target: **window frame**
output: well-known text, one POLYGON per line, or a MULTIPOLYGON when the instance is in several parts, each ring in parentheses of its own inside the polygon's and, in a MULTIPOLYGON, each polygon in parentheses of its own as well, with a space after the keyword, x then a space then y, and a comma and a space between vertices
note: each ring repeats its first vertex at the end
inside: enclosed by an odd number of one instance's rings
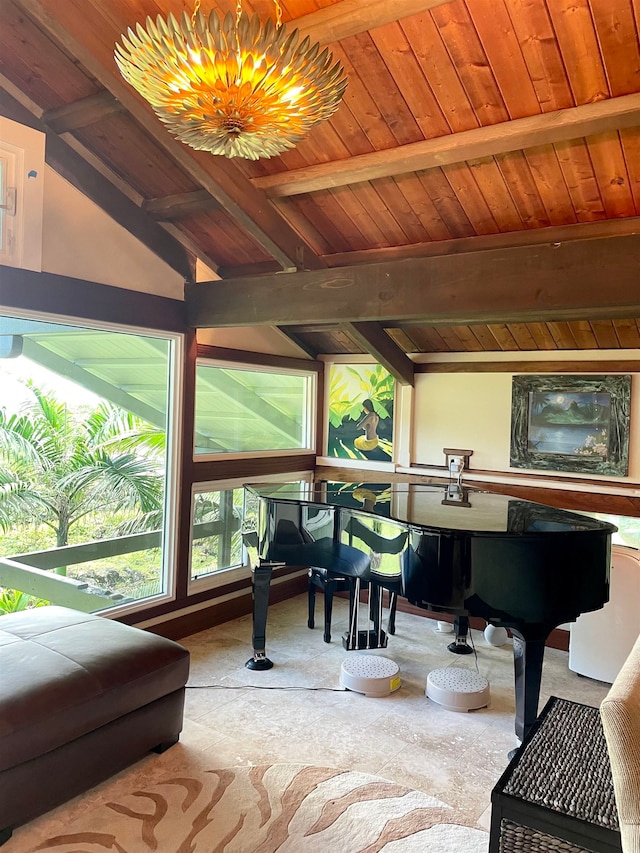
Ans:
POLYGON ((196 493, 216 492, 240 488, 253 483, 285 483, 293 480, 300 481, 312 482, 314 475, 312 471, 305 470, 241 478, 196 482, 192 483, 191 496, 189 534, 188 591, 187 595, 192 596, 201 592, 213 590, 239 580, 244 580, 251 577, 253 568, 250 563, 248 552, 244 544, 242 546, 242 565, 220 568, 194 579, 192 573, 193 535, 193 523, 195 499, 196 493))
POLYGON ((186 355, 185 334, 165 329, 149 328, 93 319, 65 314, 54 314, 0 304, 0 315, 10 317, 47 323, 81 327, 89 331, 103 331, 162 339, 169 343, 167 363, 167 419, 165 473, 165 498, 163 513, 161 578, 164 591, 135 601, 110 607, 95 612, 101 616, 115 619, 137 613, 177 599, 178 581, 178 554, 179 534, 178 511, 180 497, 183 399, 184 395, 183 368, 186 355))
POLYGON ((258 373, 292 375, 301 376, 307 379, 305 396, 306 420, 304 427, 304 436, 305 446, 297 448, 219 452, 215 453, 196 453, 197 395, 197 379, 194 385, 194 419, 192 440, 192 458, 194 463, 207 462, 218 462, 239 459, 310 455, 315 452, 317 436, 317 415, 318 371, 311 367, 307 369, 253 364, 249 361, 233 361, 197 356, 195 366, 196 378, 199 367, 209 367, 258 373))

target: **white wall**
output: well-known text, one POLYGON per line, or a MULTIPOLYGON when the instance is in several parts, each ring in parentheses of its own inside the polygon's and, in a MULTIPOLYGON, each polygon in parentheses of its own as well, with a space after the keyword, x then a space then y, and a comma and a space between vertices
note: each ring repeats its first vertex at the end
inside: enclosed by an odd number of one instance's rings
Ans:
MULTIPOLYGON (((414 398, 412 462, 424 465, 445 465, 443 447, 450 447, 473 450, 469 468, 489 471, 508 472, 523 471, 509 467, 512 373, 465 373, 448 373, 416 374, 414 398)), ((632 374, 630 447, 629 451, 629 477, 614 479, 620 482, 640 482, 640 374, 632 374)), ((640 359, 639 351, 598 351, 598 360, 611 360, 614 373, 616 361, 627 358, 640 359)), ((575 360, 576 366, 575 373, 580 373, 580 361, 592 359, 594 353, 561 353, 562 360, 575 360)), ((544 360, 547 354, 518 353, 525 361, 544 360)), ((558 473, 535 470, 536 475, 558 479, 558 473)), ((514 354, 510 352, 508 359, 499 359, 495 353, 483 360, 514 360, 514 354)), ((472 361, 468 355, 449 359, 451 361, 472 361)), ((580 475, 572 472, 569 476, 580 479, 580 475)), ((594 475, 582 475, 586 478, 595 479, 594 475)), ((555 352, 553 359, 558 360, 559 354, 555 352)))
POLYGON ((50 168, 45 168, 42 267, 44 271, 177 299, 184 299, 184 282, 183 277, 160 259, 95 204, 50 168))

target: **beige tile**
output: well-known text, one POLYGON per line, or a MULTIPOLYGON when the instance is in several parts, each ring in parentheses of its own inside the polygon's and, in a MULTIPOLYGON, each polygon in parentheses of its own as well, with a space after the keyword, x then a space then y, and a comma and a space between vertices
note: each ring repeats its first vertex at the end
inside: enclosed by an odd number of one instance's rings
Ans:
MULTIPOLYGON (((41 839, 61 829, 89 808, 174 773, 234 766, 286 762, 317 764, 372 773, 426 792, 452 806, 452 815, 488 830, 490 819, 490 791, 508 762, 507 754, 515 745, 512 647, 490 647, 479 630, 471 632, 476 654, 457 658, 445 649, 453 636, 436 633, 434 621, 399 612, 396 632, 385 649, 374 652, 394 660, 400 668, 402 688, 388 697, 372 698, 341 688, 340 667, 348 654, 339 640, 347 625, 347 601, 336 599, 331 644, 323 643, 321 599, 316 602, 316 629, 308 630, 306 595, 271 607, 267 632, 267 653, 274 663, 272 670, 255 673, 244 666, 251 653, 251 616, 244 617, 182 640, 191 653, 190 684, 203 686, 187 689, 184 729, 180 743, 160 756, 152 755, 110 780, 15 832, 1 853, 30 853, 41 839), (476 669, 490 680, 490 707, 465 714, 448 711, 425 696, 426 679, 430 670, 455 665, 476 669)), ((567 653, 546 650, 540 707, 550 694, 598 705, 610 686, 570 673, 567 653)))

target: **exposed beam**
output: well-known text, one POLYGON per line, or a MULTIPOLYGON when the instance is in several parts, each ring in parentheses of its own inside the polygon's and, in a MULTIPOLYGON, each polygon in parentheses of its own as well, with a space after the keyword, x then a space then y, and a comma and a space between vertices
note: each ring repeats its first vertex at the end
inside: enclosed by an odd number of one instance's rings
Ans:
POLYGON ((108 91, 104 90, 94 95, 83 98, 45 112, 42 117, 43 122, 57 134, 68 132, 90 125, 115 112, 119 112, 124 109, 123 105, 118 101, 108 91))
POLYGON ((218 274, 218 268, 215 260, 206 253, 191 235, 182 230, 181 226, 176 223, 168 221, 159 221, 160 227, 164 230, 182 245, 197 258, 205 264, 213 273, 218 274))
POLYGON ((254 185, 266 191, 269 197, 277 198, 312 192, 385 177, 454 164, 510 152, 640 125, 640 94, 635 93, 566 109, 518 119, 383 150, 252 179, 254 185))
POLYGON ((1 272, 0 304, 14 309, 38 312, 41 316, 50 315, 53 321, 70 313, 77 318, 121 325, 123 321, 134 318, 139 322, 143 321, 146 328, 180 333, 185 331, 186 325, 185 305, 183 301, 66 276, 3 266, 1 272))
POLYGON ((308 35, 311 40, 324 44, 340 41, 346 38, 401 19, 430 10, 452 0, 387 0, 341 0, 343 1, 290 21, 288 25, 298 29, 302 38, 308 35))
POLYGON ((318 354, 317 350, 311 346, 293 331, 286 327, 282 327, 276 326, 275 328, 287 339, 290 341, 302 351, 311 359, 316 359, 318 354))
MULTIPOLYGON (((634 234, 640 234, 640 216, 629 217, 499 233, 404 245, 374 248, 323 255, 323 259, 330 268, 349 266, 359 264, 396 261, 414 258, 466 253, 511 247, 557 243, 572 240, 580 240, 634 234)), ((217 271, 221 278, 240 278, 257 276, 279 271, 271 263, 220 267, 217 271)), ((300 331, 313 331, 313 329, 300 329, 300 331)))
POLYGON ((551 319, 594 319, 636 316, 640 310, 638 271, 640 264, 640 235, 569 242, 558 245, 529 246, 481 252, 261 277, 257 279, 236 279, 186 286, 187 318, 189 326, 210 327, 299 324, 311 321, 319 323, 398 320, 431 324, 529 321, 551 319))
POLYGON ((187 280, 193 279, 194 271, 191 257, 181 244, 167 235, 161 226, 149 215, 144 212, 51 130, 4 91, 0 89, 0 115, 1 115, 46 133, 45 162, 103 210, 155 254, 187 280))
MULTIPOLYGON (((330 268, 369 263, 398 261, 404 259, 466 253, 523 246, 561 243, 567 241, 640 234, 640 216, 629 217, 523 230, 398 246, 377 248, 325 255, 324 259, 330 268)), ((224 278, 232 278, 235 268, 226 267, 224 278)), ((254 274, 246 268, 239 267, 236 269, 247 269, 234 277, 242 277, 254 274)), ((256 276, 262 272, 255 271, 256 276)))
POLYGON ((265 261, 252 264, 248 264, 233 266, 220 266, 217 271, 221 278, 227 278, 248 277, 275 273, 281 271, 281 268, 272 261, 265 261))
POLYGON ((299 358, 275 355, 268 353, 259 353, 205 344, 197 344, 197 358, 236 363, 240 365, 258 365, 289 370, 305 370, 319 372, 323 370, 322 362, 299 358))
POLYGON ((351 322, 344 325, 347 332, 381 364, 385 367, 400 384, 414 386, 414 364, 389 336, 379 322, 351 322))
POLYGON ((171 221, 186 217, 198 212, 210 210, 220 210, 220 205, 210 194, 207 190, 201 189, 193 191, 153 199, 145 200, 141 207, 157 219, 171 221))
MULTIPOLYGON (((51 0, 15 0, 17 6, 36 23, 38 27, 72 56, 106 89, 117 99, 160 148, 166 152, 192 179, 211 194, 237 223, 270 255, 285 269, 295 269, 302 246, 307 268, 323 268, 325 264, 294 230, 269 201, 264 193, 255 187, 237 166, 227 158, 192 149, 179 142, 165 129, 148 104, 118 74, 113 55, 113 45, 121 36, 110 18, 102 14, 101 5, 95 0, 78 5, 51 0)), ((126 25, 134 26, 137 21, 127 21, 126 25)))

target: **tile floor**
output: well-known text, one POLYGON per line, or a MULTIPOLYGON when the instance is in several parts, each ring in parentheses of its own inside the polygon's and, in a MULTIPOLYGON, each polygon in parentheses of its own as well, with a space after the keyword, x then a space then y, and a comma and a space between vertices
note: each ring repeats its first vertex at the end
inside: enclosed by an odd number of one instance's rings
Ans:
MULTIPOLYGON (((275 666, 267 672, 251 672, 243 666, 251 651, 251 618, 247 616, 181 640, 192 651, 190 684, 214 686, 188 689, 183 733, 180 743, 161 756, 151 755, 112 779, 16 831, 1 853, 30 853, 41 839, 59 831, 82 813, 104 801, 189 767, 202 769, 279 762, 326 765, 371 773, 430 793, 454 807, 458 819, 489 829, 490 791, 508 762, 507 753, 515 746, 512 648, 489 646, 481 632, 472 631, 479 672, 490 681, 490 707, 469 713, 450 712, 425 697, 426 678, 430 670, 452 665, 475 669, 475 656, 454 656, 445 649, 452 636, 437 633, 437 623, 423 617, 398 612, 396 632, 386 649, 376 652, 394 660, 400 667, 402 687, 385 698, 368 697, 340 688, 340 670, 345 654, 340 638, 347 625, 347 603, 339 598, 335 603, 331 645, 323 643, 320 612, 313 632, 306 627, 306 596, 272 606, 267 629, 267 651, 275 666)), ((575 674, 568 669, 568 653, 546 650, 540 708, 551 694, 598 705, 610 686, 575 674)))

